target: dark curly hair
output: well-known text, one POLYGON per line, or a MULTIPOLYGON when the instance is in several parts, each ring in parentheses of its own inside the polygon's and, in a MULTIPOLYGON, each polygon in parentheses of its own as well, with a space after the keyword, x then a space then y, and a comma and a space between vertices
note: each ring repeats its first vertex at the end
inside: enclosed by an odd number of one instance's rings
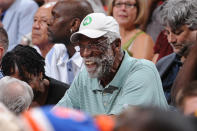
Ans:
POLYGON ((17 45, 14 49, 9 52, 6 53, 2 60, 1 65, 1 69, 4 75, 10 76, 11 75, 15 74, 15 67, 17 67, 19 72, 19 76, 25 81, 28 82, 25 77, 25 72, 30 73, 28 74, 32 74, 36 76, 37 76, 41 73, 45 74, 45 68, 44 70, 45 63, 44 58, 33 48, 29 46, 17 45))

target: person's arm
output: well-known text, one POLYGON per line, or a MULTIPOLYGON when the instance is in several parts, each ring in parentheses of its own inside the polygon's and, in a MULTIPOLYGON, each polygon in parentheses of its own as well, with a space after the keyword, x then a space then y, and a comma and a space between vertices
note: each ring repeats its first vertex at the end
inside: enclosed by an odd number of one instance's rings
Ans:
POLYGON ((152 39, 149 35, 145 34, 140 34, 136 39, 133 44, 131 50, 130 48, 130 52, 132 52, 132 56, 136 58, 143 59, 145 59, 152 60, 154 51, 154 49, 153 51, 154 43, 152 39))
POLYGON ((192 81, 197 79, 197 53, 196 55, 197 51, 197 44, 194 44, 191 49, 188 55, 186 60, 185 61, 183 66, 180 70, 176 78, 172 87, 172 92, 171 97, 172 95, 172 100, 173 104, 176 104, 175 101, 176 96, 179 90, 188 86, 188 84, 192 82, 192 81))

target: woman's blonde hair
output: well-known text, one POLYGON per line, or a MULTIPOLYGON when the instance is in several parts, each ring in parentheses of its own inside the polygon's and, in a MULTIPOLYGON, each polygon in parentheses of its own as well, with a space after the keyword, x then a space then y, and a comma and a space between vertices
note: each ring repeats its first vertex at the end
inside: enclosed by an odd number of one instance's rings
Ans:
MULTIPOLYGON (((134 25, 135 23, 136 27, 143 28, 145 23, 146 23, 147 19, 148 19, 147 6, 146 7, 147 3, 147 0, 136 0, 137 14, 137 16, 134 22, 134 25)), ((111 0, 108 6, 108 15, 113 16, 113 8, 116 0, 111 0)))

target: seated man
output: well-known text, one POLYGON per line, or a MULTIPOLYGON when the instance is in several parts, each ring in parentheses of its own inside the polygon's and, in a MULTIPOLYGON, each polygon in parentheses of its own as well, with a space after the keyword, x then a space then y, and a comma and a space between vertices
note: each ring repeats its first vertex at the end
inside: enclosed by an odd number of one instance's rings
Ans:
POLYGON ((98 114, 116 114, 122 111, 123 108, 129 105, 146 105, 157 106, 166 110, 168 107, 164 94, 162 87, 160 78, 155 66, 152 62, 142 59, 140 60, 130 57, 127 52, 124 52, 121 48, 121 43, 118 23, 117 23, 113 17, 104 15, 103 13, 92 13, 87 16, 82 21, 78 32, 74 33, 71 37, 71 42, 77 42, 80 49, 80 54, 84 61, 85 66, 73 82, 71 86, 62 99, 58 102, 57 106, 62 106, 74 108, 82 110, 89 113, 93 115, 98 114))
POLYGON ((75 76, 77 76, 79 71, 80 71, 83 64, 81 63, 83 62, 79 52, 75 50, 75 45, 73 45, 70 41, 70 37, 74 32, 78 31, 80 24, 84 17, 90 13, 93 13, 93 10, 90 4, 85 0, 63 0, 65 1, 60 1, 53 7, 52 12, 52 17, 51 21, 48 26, 48 38, 51 43, 63 43, 64 45, 65 46, 59 45, 55 45, 49 52, 46 57, 46 75, 62 81, 70 85, 72 82, 75 76))
POLYGON ((54 79, 50 78, 45 75, 44 64, 45 66, 44 58, 33 48, 28 46, 18 45, 11 51, 6 53, 2 60, 1 67, 2 65, 2 71, 4 75, 11 76, 17 78, 26 82, 32 87, 34 94, 34 98, 33 102, 31 106, 37 106, 51 104, 56 104, 63 96, 65 92, 68 88, 69 87, 68 85, 54 79))
POLYGON ((174 53, 163 58, 158 61, 157 65, 157 69, 159 70, 164 90, 165 93, 169 102, 171 102, 171 97, 172 95, 172 102, 174 103, 175 94, 173 93, 171 94, 171 89, 178 72, 180 68, 187 58, 188 53, 191 46, 195 43, 196 39, 197 27, 197 21, 196 17, 197 17, 196 13, 197 9, 197 1, 195 0, 168 0, 164 5, 161 13, 161 17, 162 23, 165 27, 165 33, 167 36, 168 42, 172 45, 174 53), (173 8, 176 6, 178 8, 173 8))
POLYGON ((54 44, 49 42, 48 39, 48 34, 47 27, 48 29, 48 24, 51 18, 51 11, 53 7, 56 3, 54 2, 50 2, 40 7, 37 11, 34 16, 34 21, 32 29, 32 42, 36 47, 34 48, 38 47, 38 53, 39 51, 44 58, 45 58, 50 49, 52 48, 54 44))
POLYGON ((15 113, 18 114, 28 109, 33 99, 33 93, 32 89, 27 83, 22 81, 15 78, 10 77, 8 76, 4 76, 0 81, 0 101, 9 109, 15 113))

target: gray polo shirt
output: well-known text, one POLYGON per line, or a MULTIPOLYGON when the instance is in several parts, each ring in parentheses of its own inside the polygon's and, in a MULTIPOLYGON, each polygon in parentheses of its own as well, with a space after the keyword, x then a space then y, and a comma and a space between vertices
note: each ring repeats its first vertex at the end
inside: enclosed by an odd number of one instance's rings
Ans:
POLYGON ((130 57, 126 51, 123 60, 119 69, 114 78, 106 87, 102 87, 98 79, 89 77, 86 68, 83 69, 75 79, 70 87, 67 91, 62 99, 58 102, 57 106, 61 106, 73 108, 82 110, 89 113, 93 115, 100 114, 117 114, 121 112, 126 106, 131 105, 148 105, 155 106, 159 107, 163 109, 168 109, 168 105, 163 91, 161 82, 160 77, 156 68, 154 64, 147 60, 141 59, 137 59, 130 57))

